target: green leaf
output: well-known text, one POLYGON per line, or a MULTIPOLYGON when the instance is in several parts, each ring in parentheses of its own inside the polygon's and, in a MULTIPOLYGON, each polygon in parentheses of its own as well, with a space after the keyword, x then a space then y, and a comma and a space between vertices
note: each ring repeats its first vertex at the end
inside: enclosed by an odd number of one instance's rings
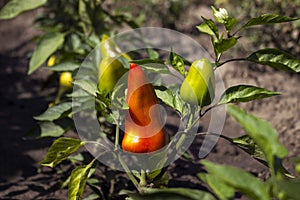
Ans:
POLYGON ((86 35, 91 33, 93 28, 91 25, 92 24, 91 19, 89 15, 90 11, 88 8, 89 8, 87 4, 89 4, 89 1, 79 0, 78 5, 78 13, 80 18, 80 22, 79 23, 83 30, 86 35))
POLYGON ((248 102, 256 99, 260 99, 269 97, 281 94, 278 92, 273 92, 266 89, 254 86, 248 85, 237 85, 229 88, 223 93, 219 102, 219 104, 233 103, 242 102, 248 102))
POLYGON ((218 179, 223 182, 228 186, 231 187, 245 195, 253 199, 258 200, 266 200, 270 199, 267 186, 257 178, 251 174, 239 168, 230 166, 222 165, 203 160, 201 162, 206 168, 209 174, 213 175, 215 179, 215 181, 218 181, 218 179))
POLYGON ((65 35, 61 33, 56 32, 52 32, 44 35, 42 37, 37 45, 37 46, 30 60, 28 74, 30 74, 32 73, 40 67, 47 59, 50 56, 63 44, 65 35))
POLYGON ((93 193, 95 194, 92 194, 82 200, 94 200, 101 199, 101 197, 97 194, 93 193))
POLYGON ((245 135, 238 137, 231 140, 233 144, 235 144, 250 155, 256 159, 264 164, 266 164, 266 160, 263 152, 260 146, 256 144, 253 138, 252 138, 248 135, 245 135))
POLYGON ((69 183, 68 192, 68 199, 71 200, 79 200, 83 199, 81 198, 85 187, 90 170, 94 163, 94 159, 92 162, 87 165, 83 166, 79 166, 74 169, 71 174, 71 178, 69 183))
POLYGON ((41 132, 40 137, 58 137, 62 136, 65 132, 65 131, 61 126, 57 125, 56 124, 52 122, 47 121, 45 122, 41 122, 39 125, 41 129, 41 132))
POLYGON ((249 136, 253 138, 256 144, 257 143, 264 153, 269 165, 272 169, 274 164, 275 158, 273 157, 283 158, 287 156, 288 152, 286 148, 282 145, 279 142, 278 134, 274 128, 266 121, 258 118, 253 115, 247 113, 243 110, 237 107, 232 105, 227 105, 227 112, 239 122, 241 126, 245 129, 249 136))
POLYGON ((207 19, 203 17, 202 16, 203 22, 203 23, 198 26, 197 27, 198 30, 203 33, 208 34, 212 36, 216 36, 217 38, 219 37, 218 28, 214 21, 210 20, 212 19, 207 19))
POLYGON ((166 88, 156 87, 155 90, 155 92, 158 98, 162 100, 165 104, 170 106, 174 108, 173 100, 174 98, 172 91, 166 88))
POLYGON ((225 184, 226 183, 213 175, 211 174, 198 173, 197 176, 210 187, 215 194, 222 200, 226 200, 231 199, 233 198, 235 194, 235 190, 231 187, 225 184))
POLYGON ((179 96, 179 93, 175 91, 172 91, 173 88, 155 87, 155 91, 158 98, 167 105, 173 108, 181 113, 183 112, 183 104, 184 104, 182 100, 179 96))
POLYGON ((34 119, 42 121, 52 121, 57 119, 64 115, 66 112, 70 112, 72 108, 72 102, 63 102, 65 103, 61 103, 48 108, 45 112, 38 116, 35 116, 34 119))
POLYGON ((299 191, 300 186, 300 182, 295 180, 278 180, 280 181, 276 181, 276 183, 278 186, 279 191, 279 195, 285 196, 282 199, 296 200, 299 199, 300 193, 300 189, 299 191))
POLYGON ((180 74, 185 75, 186 73, 186 71, 184 65, 184 60, 172 50, 170 53, 168 63, 170 63, 176 71, 177 70, 180 74))
POLYGON ((98 96, 96 94, 97 90, 97 86, 95 82, 95 81, 88 79, 79 79, 81 80, 76 80, 74 81, 74 85, 78 85, 77 86, 85 91, 90 94, 94 96, 98 96))
POLYGON ((124 192, 133 200, 183 200, 200 200, 198 199, 205 200, 215 200, 215 199, 210 193, 203 191, 194 189, 182 188, 166 188, 162 189, 154 188, 147 188, 143 194, 134 193, 128 192, 124 192))
POLYGON ((0 19, 9 19, 13 18, 22 13, 39 7, 44 5, 47 1, 48 0, 10 0, 0 11, 0 19))
POLYGON ((233 37, 229 37, 231 38, 221 38, 220 40, 214 41, 214 47, 218 53, 221 53, 226 51, 231 48, 237 44, 237 38, 233 37))
POLYGON ((44 166, 54 167, 58 164, 60 163, 73 153, 79 149, 83 144, 84 146, 84 142, 80 140, 72 138, 61 137, 54 141, 54 142, 51 146, 46 157, 40 164, 44 166))
POLYGON ((141 67, 145 69, 147 70, 145 71, 152 72, 163 74, 170 74, 170 70, 169 69, 165 64, 155 63, 149 63, 145 64, 140 64, 141 67))
POLYGON ((242 28, 244 28, 257 25, 262 25, 269 24, 280 23, 294 21, 300 19, 300 18, 292 18, 284 16, 273 14, 264 14, 260 16, 259 17, 250 19, 249 21, 242 26, 242 28))
POLYGON ((134 63, 140 65, 149 64, 156 63, 160 64, 164 64, 164 61, 159 59, 155 59, 145 58, 147 59, 134 60, 130 61, 130 63, 134 63))
POLYGON ((79 14, 81 20, 88 24, 91 24, 91 20, 88 14, 88 10, 86 4, 87 1, 81 0, 79 0, 78 4, 78 8, 79 14))
POLYGON ((71 62, 62 62, 64 63, 57 64, 53 66, 49 67, 46 68, 49 70, 62 72, 65 71, 73 71, 79 68, 80 66, 80 64, 79 63, 71 62))
POLYGON ((116 108, 122 110, 128 110, 129 108, 128 104, 126 102, 126 95, 125 90, 127 89, 127 85, 124 83, 122 83, 115 86, 111 96, 111 98, 115 107, 116 108))
POLYGON ((149 57, 149 58, 154 59, 158 59, 159 57, 159 53, 155 50, 151 48, 147 48, 147 53, 149 57))
POLYGON ((227 31, 231 31, 232 28, 237 24, 238 20, 236 18, 232 18, 230 17, 227 21, 225 25, 227 31))
POLYGON ((67 38, 66 36, 66 41, 64 45, 64 50, 71 53, 77 53, 83 55, 85 54, 85 52, 83 48, 83 45, 82 45, 80 37, 76 34, 70 34, 70 36, 69 34, 67 38))
POLYGON ((88 97, 89 97, 89 94, 83 90, 81 89, 76 89, 78 90, 73 90, 73 92, 69 94, 66 94, 67 97, 73 98, 88 97))
POLYGON ((271 67, 287 71, 298 72, 300 72, 300 60, 289 54, 280 50, 272 48, 268 48, 260 50, 259 50, 253 53, 245 59, 249 61, 254 62, 260 64, 271 66, 271 67))
POLYGON ((195 27, 202 33, 203 33, 213 36, 215 35, 214 31, 209 27, 207 23, 203 23, 195 27))

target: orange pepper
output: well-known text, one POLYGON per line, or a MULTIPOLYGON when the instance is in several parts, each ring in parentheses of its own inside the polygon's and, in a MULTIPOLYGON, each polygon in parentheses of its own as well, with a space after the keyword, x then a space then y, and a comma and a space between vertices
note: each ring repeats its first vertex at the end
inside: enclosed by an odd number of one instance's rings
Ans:
POLYGON ((149 81, 143 70, 136 64, 131 64, 128 79, 127 103, 129 107, 128 111, 125 118, 125 132, 124 137, 122 143, 122 149, 129 152, 138 153, 147 153, 155 151, 160 149, 165 146, 168 142, 169 138, 167 133, 164 128, 161 111, 159 107, 159 103, 153 87, 149 81))

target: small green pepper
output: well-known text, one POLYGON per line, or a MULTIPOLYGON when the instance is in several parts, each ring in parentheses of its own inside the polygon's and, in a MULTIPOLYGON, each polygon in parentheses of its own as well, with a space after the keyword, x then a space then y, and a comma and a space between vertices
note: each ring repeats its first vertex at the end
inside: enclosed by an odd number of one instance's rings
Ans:
POLYGON ((108 57, 104 57, 106 58, 103 58, 99 66, 99 67, 98 88, 100 92, 100 94, 104 94, 105 95, 111 92, 112 92, 113 89, 115 85, 122 76, 122 75, 126 73, 127 70, 125 69, 120 61, 114 58, 108 57))
POLYGON ((122 76, 127 71, 122 64, 117 58, 120 56, 124 57, 126 59, 131 60, 131 58, 126 54, 122 54, 120 53, 121 51, 117 45, 117 44, 106 35, 104 34, 102 37, 101 45, 100 46, 100 50, 102 57, 102 59, 99 66, 98 87, 100 93, 106 95, 112 92, 115 85, 122 76))
POLYGON ((102 37, 101 42, 100 51, 103 58, 108 57, 116 57, 120 55, 121 54, 125 59, 130 60, 131 60, 130 56, 129 55, 125 53, 121 53, 121 51, 120 49, 114 41, 107 36, 109 35, 104 34, 102 37))
POLYGON ((183 100, 184 100, 189 103, 193 104, 197 104, 201 107, 209 105, 213 100, 214 99, 215 83, 215 77, 213 68, 209 60, 205 58, 202 58, 202 59, 194 61, 191 66, 187 75, 181 86, 180 90, 180 94, 183 100))

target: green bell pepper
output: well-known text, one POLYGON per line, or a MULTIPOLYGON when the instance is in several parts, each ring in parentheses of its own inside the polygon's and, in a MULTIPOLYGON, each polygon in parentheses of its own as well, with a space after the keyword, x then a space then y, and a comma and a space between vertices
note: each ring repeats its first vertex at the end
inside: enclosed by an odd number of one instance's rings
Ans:
POLYGON ((205 58, 202 58, 202 59, 194 61, 191 66, 188 73, 183 82, 180 89, 180 94, 182 98, 182 99, 191 104, 197 104, 201 106, 199 107, 203 107, 209 105, 213 101, 215 94, 214 96, 215 88, 215 77, 213 68, 209 60, 205 58))

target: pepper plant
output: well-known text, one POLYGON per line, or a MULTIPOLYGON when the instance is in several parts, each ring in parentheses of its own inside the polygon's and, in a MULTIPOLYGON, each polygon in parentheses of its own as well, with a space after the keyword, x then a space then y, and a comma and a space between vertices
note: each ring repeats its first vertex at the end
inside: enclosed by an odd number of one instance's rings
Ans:
MULTIPOLYGON (((105 134, 108 139, 114 142, 114 150, 111 155, 115 156, 135 187, 135 191, 128 191, 126 187, 117 196, 108 196, 99 190, 96 195, 89 197, 105 199, 109 198, 148 199, 234 199, 237 192, 252 199, 296 199, 300 196, 299 189, 300 183, 299 179, 285 169, 282 163, 287 157, 289 151, 278 141, 278 133, 268 122, 253 115, 233 104, 271 97, 280 94, 261 87, 250 85, 236 85, 226 89, 220 99, 214 102, 215 82, 214 72, 225 64, 238 61, 250 62, 294 73, 300 72, 300 60, 282 50, 271 48, 259 49, 242 58, 223 59, 223 55, 227 53, 238 44, 243 31, 257 25, 276 24, 294 21, 300 19, 272 14, 265 14, 251 19, 245 23, 240 24, 237 19, 229 15, 226 9, 212 7, 214 19, 202 18, 203 22, 197 27, 201 34, 206 34, 210 38, 214 54, 214 62, 200 57, 195 61, 190 61, 172 51, 170 46, 170 54, 168 59, 160 59, 158 52, 147 48, 148 57, 134 59, 138 52, 130 52, 124 55, 112 40, 106 41, 102 39, 103 44, 113 44, 112 56, 107 59, 111 61, 105 61, 105 56, 101 62, 108 62, 103 67, 91 66, 91 70, 99 70, 100 76, 96 77, 100 84, 94 84, 89 80, 82 79, 73 83, 84 93, 74 92, 66 96, 63 102, 57 102, 40 115, 34 118, 40 122, 48 125, 41 128, 42 136, 52 136, 58 137, 51 146, 45 159, 40 164, 44 166, 54 167, 67 159, 72 159, 72 154, 81 147, 98 141, 89 141, 62 136, 66 131, 73 127, 74 123, 64 124, 57 124, 57 120, 66 119, 70 120, 78 111, 84 109, 84 98, 86 93, 94 96, 96 100, 97 120, 104 121, 109 131, 101 130, 101 134, 105 134), (164 155, 171 147, 178 151, 186 139, 191 136, 196 137, 200 134, 191 131, 194 126, 205 114, 222 105, 226 105, 227 113, 235 119, 245 130, 247 134, 236 138, 231 138, 221 135, 219 136, 243 150, 257 160, 268 167, 271 175, 265 182, 241 168, 213 163, 204 159, 199 161, 208 172, 199 172, 197 177, 207 186, 206 190, 185 188, 168 188, 165 184, 168 165, 164 166, 164 155), (155 117, 157 123, 153 129, 161 126, 161 113, 157 110, 151 113, 149 107, 160 101, 177 112, 182 120, 188 119, 187 124, 179 136, 168 136, 163 128, 156 131, 152 137, 142 138, 143 134, 126 116, 125 123, 125 133, 122 142, 120 136, 120 126, 110 118, 114 114, 111 106, 117 91, 127 91, 118 101, 121 108, 129 113, 134 122, 141 126, 146 126, 150 120, 146 118, 152 113, 155 117), (177 71, 184 77, 182 84, 178 90, 150 84, 144 72, 152 63, 158 63, 166 70, 171 68, 177 71), (164 149, 159 161, 162 167, 152 171, 145 169, 139 171, 131 170, 119 154, 121 148, 125 151, 138 154, 164 149), (114 68, 122 69, 122 73, 129 72, 127 88, 116 84, 114 78, 118 75, 114 68), (71 101, 74 96, 82 101, 80 106, 74 108, 71 101), (191 116, 185 112, 186 108, 197 110, 196 116, 191 116), (135 85, 140 85, 139 81, 147 84, 134 90, 135 85), (220 30, 218 26, 223 26, 224 32, 220 30)), ((94 44, 101 44, 99 38, 104 33, 91 30, 89 21, 83 21, 77 25, 82 28, 82 32, 75 32, 76 37, 68 32, 63 35, 59 32, 42 39, 31 59, 29 70, 30 74, 61 46, 61 51, 68 51, 70 47, 64 43, 66 35, 70 36, 72 52, 81 56, 97 45, 89 46, 91 41, 98 41, 94 44), (52 51, 36 61, 38 52, 46 47, 52 51), (88 48, 78 51, 74 46, 78 41, 75 37, 84 38, 80 45, 88 48), (87 38, 81 34, 86 32, 93 33, 87 38)), ((95 186, 94 171, 99 163, 95 157, 89 164, 77 166, 66 181, 68 185, 69 199, 81 199, 86 185, 95 186)), ((68 60, 71 65, 63 64, 54 66, 50 68, 58 71, 68 71, 77 72, 79 65, 78 60, 71 56, 68 60)), ((87 9, 93 7, 86 1, 79 1, 79 6, 86 5, 79 11, 82 19, 90 15, 87 9)), ((9 16, 3 8, 0 17, 9 16)), ((219 133, 206 132, 202 134, 215 136, 219 133)), ((299 159, 295 158, 295 166, 299 169, 299 159)), ((33 9, 23 5, 23 9, 33 9)), ((161 73, 165 70, 153 69, 161 73)), ((37 7, 41 4, 34 1, 37 7)), ((95 0, 95 5, 101 4, 95 0)), ((60 31, 60 26, 54 26, 60 31)), ((104 51, 99 48, 104 56, 104 51)))

